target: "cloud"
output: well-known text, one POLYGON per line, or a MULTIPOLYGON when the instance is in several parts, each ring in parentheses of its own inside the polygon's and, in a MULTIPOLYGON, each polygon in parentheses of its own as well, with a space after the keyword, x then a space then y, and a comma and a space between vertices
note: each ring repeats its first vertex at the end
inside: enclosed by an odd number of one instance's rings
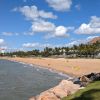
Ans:
POLYGON ((45 34, 45 38, 49 38, 60 37, 68 37, 69 35, 68 33, 70 29, 67 27, 60 25, 61 26, 56 26, 54 23, 47 21, 47 18, 54 19, 58 17, 56 16, 51 12, 46 12, 43 10, 37 10, 39 9, 35 6, 23 6, 25 7, 15 8, 14 7, 13 11, 20 11, 27 19, 32 21, 32 24, 30 29, 28 33, 27 31, 25 34, 30 35, 34 35, 36 33, 43 33, 45 34))
POLYGON ((51 33, 47 33, 49 34, 45 36, 46 39, 51 38, 60 37, 61 39, 61 37, 64 38, 68 37, 69 36, 68 31, 69 33, 69 28, 64 26, 59 26, 55 27, 55 28, 51 33))
POLYGON ((50 32, 54 30, 55 29, 55 25, 52 23, 47 21, 41 20, 40 21, 36 21, 32 23, 32 27, 31 28, 33 32, 50 32))
POLYGON ((37 20, 39 18, 46 18, 47 19, 48 18, 55 19, 58 17, 51 12, 46 12, 43 10, 38 10, 37 6, 33 5, 34 6, 25 6, 17 8, 14 8, 13 11, 19 11, 29 20, 37 20))
POLYGON ((92 16, 90 21, 87 25, 86 23, 81 24, 79 28, 75 30, 75 33, 80 34, 93 34, 100 33, 100 17, 94 16, 92 16))
POLYGON ((39 45, 39 43, 24 43, 22 46, 26 48, 32 48, 40 46, 39 45))
POLYGON ((21 45, 23 46, 21 47, 26 48, 41 48, 50 47, 54 47, 54 45, 47 43, 42 44, 44 43, 40 44, 42 43, 25 43, 21 45))
POLYGON ((7 32, 2 32, 2 35, 7 36, 9 36, 16 35, 16 36, 20 34, 17 33, 7 32))
POLYGON ((81 7, 80 3, 79 5, 78 3, 76 6, 75 4, 75 8, 80 11, 81 7))
POLYGON ((61 45, 56 44, 58 45, 54 44, 46 43, 36 43, 32 42, 34 43, 26 43, 22 44, 22 47, 25 48, 29 49, 36 48, 40 49, 38 48, 42 49, 46 47, 52 48, 56 47, 60 47, 61 45))
POLYGON ((88 36, 86 40, 88 41, 88 42, 94 38, 98 37, 100 36, 89 36, 89 38, 88 36))
POLYGON ((71 7, 72 3, 72 0, 46 0, 46 1, 49 5, 51 7, 55 10, 58 11, 69 11, 71 7))
POLYGON ((10 32, 3 32, 2 35, 8 36, 12 36, 14 34, 10 32))
POLYGON ((78 45, 82 43, 82 44, 86 44, 87 43, 92 39, 96 37, 100 37, 98 36, 90 36, 84 39, 82 39, 74 40, 66 44, 58 44, 60 45, 46 43, 40 43, 36 42, 35 44, 35 42, 31 43, 26 43, 22 44, 22 47, 25 48, 39 48, 37 49, 41 48, 44 49, 42 48, 49 47, 53 48, 56 47, 72 47, 74 45, 78 45))
POLYGON ((100 36, 90 36, 84 39, 75 40, 70 42, 71 43, 65 44, 65 46, 72 47, 74 45, 85 44, 92 40, 93 38, 98 37, 100 36))
POLYGON ((69 47, 72 47, 74 45, 78 45, 84 42, 81 40, 76 40, 72 41, 69 43, 64 45, 66 46, 69 47))
POLYGON ((43 32, 41 33, 47 33, 45 36, 46 39, 50 38, 59 37, 65 37, 65 38, 69 36, 68 32, 69 32, 70 29, 71 31, 71 27, 60 26, 56 26, 54 23, 42 20, 38 20, 40 21, 35 21, 32 23, 31 30, 33 31, 28 34, 33 35, 37 32, 41 32, 39 33, 43 32))
POLYGON ((5 43, 4 39, 0 39, 0 46, 4 44, 5 43))
POLYGON ((56 36, 59 37, 67 37, 69 35, 65 33, 69 32, 68 31, 68 28, 67 28, 63 26, 59 26, 55 28, 55 33, 54 31, 55 38, 56 36))
POLYGON ((1 50, 6 50, 7 48, 6 43, 5 45, 5 40, 4 39, 0 39, 0 49, 2 53, 5 52, 1 50))

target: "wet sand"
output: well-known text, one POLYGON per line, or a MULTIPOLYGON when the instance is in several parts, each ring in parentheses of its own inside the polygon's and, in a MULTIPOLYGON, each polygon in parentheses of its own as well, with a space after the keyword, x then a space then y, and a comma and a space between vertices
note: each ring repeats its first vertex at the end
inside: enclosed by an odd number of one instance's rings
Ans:
POLYGON ((18 62, 22 62, 30 64, 41 65, 39 66, 49 68, 51 69, 62 72, 67 74, 76 76, 80 76, 93 72, 100 72, 100 59, 71 59, 59 58, 53 59, 55 58, 24 58, 16 57, 14 58, 5 58, 3 59, 18 61, 18 62))

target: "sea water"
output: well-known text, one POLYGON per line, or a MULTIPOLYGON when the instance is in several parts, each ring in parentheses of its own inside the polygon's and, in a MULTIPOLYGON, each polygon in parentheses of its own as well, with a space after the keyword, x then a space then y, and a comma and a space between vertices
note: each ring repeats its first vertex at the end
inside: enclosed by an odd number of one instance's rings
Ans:
POLYGON ((29 100, 27 99, 33 96, 35 96, 44 91, 52 87, 57 85, 60 81, 64 79, 68 79, 68 76, 67 75, 63 75, 51 70, 43 68, 41 68, 35 65, 30 65, 23 63, 14 62, 6 60, 0 60, 0 100, 29 100))

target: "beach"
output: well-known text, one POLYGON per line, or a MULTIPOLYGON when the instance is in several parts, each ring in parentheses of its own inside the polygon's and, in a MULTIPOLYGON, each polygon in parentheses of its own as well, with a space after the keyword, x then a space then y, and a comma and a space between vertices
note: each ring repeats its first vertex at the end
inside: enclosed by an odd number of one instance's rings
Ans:
POLYGON ((57 58, 26 58, 14 57, 12 58, 8 57, 6 57, 2 59, 5 59, 15 61, 21 62, 25 63, 30 64, 38 65, 42 67, 47 68, 58 71, 64 73, 75 76, 79 77, 80 76, 94 72, 100 72, 100 59, 73 59, 57 58))

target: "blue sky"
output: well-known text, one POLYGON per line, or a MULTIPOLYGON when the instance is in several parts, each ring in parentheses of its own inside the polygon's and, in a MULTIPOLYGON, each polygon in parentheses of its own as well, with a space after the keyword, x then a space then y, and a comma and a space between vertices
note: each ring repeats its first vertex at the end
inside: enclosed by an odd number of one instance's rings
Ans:
POLYGON ((88 41, 92 38, 98 36, 100 36, 100 0, 0 0, 0 48, 3 48, 11 50, 29 50, 38 48, 39 49, 43 48, 47 46, 51 47, 60 46, 71 46, 74 44, 84 43, 84 42, 88 41))

